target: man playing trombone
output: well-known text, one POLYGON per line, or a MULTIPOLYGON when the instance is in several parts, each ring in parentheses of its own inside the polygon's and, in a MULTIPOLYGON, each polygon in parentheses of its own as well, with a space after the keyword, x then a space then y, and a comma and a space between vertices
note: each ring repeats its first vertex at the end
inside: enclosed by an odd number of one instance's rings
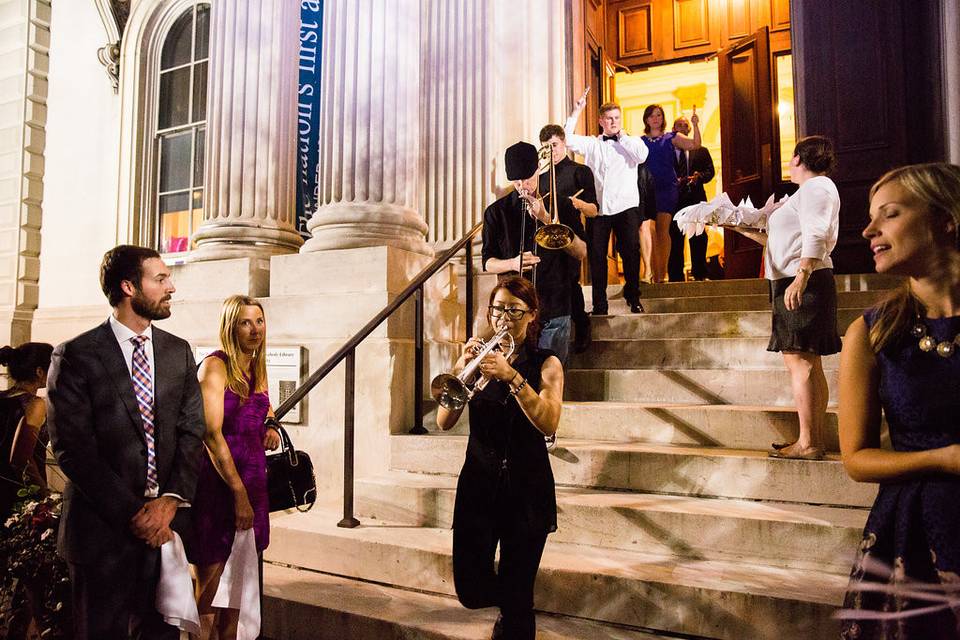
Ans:
MULTIPOLYGON (((588 220, 597 216, 599 212, 593 172, 590 168, 570 159, 566 146, 565 130, 557 124, 548 124, 541 129, 539 136, 540 143, 549 149, 555 173, 557 204, 560 210, 560 221, 568 224, 568 220, 581 221, 581 215, 588 220)), ((575 334, 574 351, 578 353, 585 351, 590 342, 591 328, 589 316, 586 312, 582 288, 580 284, 581 259, 569 255, 568 260, 571 272, 571 318, 575 334)), ((550 171, 541 173, 539 184, 541 193, 550 193, 550 171)))
POLYGON ((507 178, 513 183, 514 191, 496 201, 485 210, 482 237, 482 262, 484 271, 501 275, 521 273, 533 281, 540 301, 540 318, 543 324, 538 346, 556 353, 561 362, 565 363, 568 355, 571 329, 570 306, 571 261, 566 257, 571 256, 578 262, 586 256, 585 234, 578 215, 574 218, 560 211, 560 219, 569 229, 569 242, 563 248, 551 249, 538 246, 534 240, 538 231, 554 222, 539 196, 538 185, 539 154, 535 146, 525 142, 518 142, 505 151, 505 165, 507 178))

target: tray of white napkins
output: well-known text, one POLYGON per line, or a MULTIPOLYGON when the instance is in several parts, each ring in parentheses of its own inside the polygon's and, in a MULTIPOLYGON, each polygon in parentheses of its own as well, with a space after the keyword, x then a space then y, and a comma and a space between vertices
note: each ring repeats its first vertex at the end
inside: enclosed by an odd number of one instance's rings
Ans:
POLYGON ((766 229, 768 215, 786 200, 786 196, 779 202, 775 202, 772 194, 762 208, 756 208, 749 197, 741 201, 739 205, 734 205, 728 195, 724 192, 707 202, 703 202, 683 208, 674 215, 674 220, 682 232, 688 237, 702 234, 706 225, 738 228, 746 230, 761 231, 766 229))

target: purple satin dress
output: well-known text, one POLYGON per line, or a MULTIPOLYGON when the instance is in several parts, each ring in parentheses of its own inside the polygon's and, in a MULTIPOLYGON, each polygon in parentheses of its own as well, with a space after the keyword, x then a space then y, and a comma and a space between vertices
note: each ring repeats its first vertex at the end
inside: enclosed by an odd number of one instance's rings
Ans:
MULTIPOLYGON (((253 526, 258 553, 269 545, 269 509, 267 487, 265 451, 263 445, 265 430, 263 424, 269 409, 268 392, 251 393, 246 402, 242 403, 240 397, 229 389, 224 391, 224 415, 222 431, 240 477, 245 487, 254 512, 253 526)), ((188 554, 190 562, 203 565, 225 562, 229 556, 235 535, 234 502, 233 494, 215 468, 208 455, 203 455, 196 492, 192 503, 193 539, 188 554)), ((207 357, 217 357, 226 362, 228 357, 221 351, 216 351, 207 357)))

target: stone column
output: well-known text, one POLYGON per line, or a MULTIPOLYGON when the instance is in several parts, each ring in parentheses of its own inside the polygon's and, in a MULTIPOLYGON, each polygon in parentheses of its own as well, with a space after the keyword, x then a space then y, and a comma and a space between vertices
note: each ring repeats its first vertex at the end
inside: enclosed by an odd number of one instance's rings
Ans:
POLYGON ((295 178, 297 65, 299 22, 299 3, 288 0, 232 0, 211 3, 210 60, 207 117, 205 182, 207 197, 203 223, 195 236, 198 247, 191 256, 196 260, 268 256, 295 252, 303 242, 295 228, 296 208, 295 178))
POLYGON ((379 246, 390 246, 425 255, 433 254, 425 239, 427 226, 416 209, 419 203, 420 113, 420 0, 327 0, 324 5, 320 126, 318 178, 319 206, 307 226, 312 235, 300 251, 305 252, 379 246))
POLYGON ((51 6, 48 0, 1 0, 0 5, 0 20, 4 25, 3 47, 5 52, 0 58, 0 85, 5 88, 0 99, 0 345, 16 345, 30 340, 33 316, 38 303, 39 256, 45 164, 45 140, 48 60, 51 6))

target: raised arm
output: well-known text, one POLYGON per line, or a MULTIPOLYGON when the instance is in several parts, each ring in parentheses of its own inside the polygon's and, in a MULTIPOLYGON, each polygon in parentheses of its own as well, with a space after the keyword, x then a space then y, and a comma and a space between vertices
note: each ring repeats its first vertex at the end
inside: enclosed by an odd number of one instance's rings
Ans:
POLYGON ((679 149, 690 151, 700 148, 702 144, 701 135, 699 128, 699 117, 696 113, 696 107, 694 106, 692 115, 690 121, 693 132, 692 139, 678 133, 672 138, 672 144, 679 149))
POLYGON ((576 103, 573 110, 564 125, 565 137, 566 146, 571 150, 586 157, 597 152, 599 147, 600 142, 595 137, 579 135, 575 133, 578 120, 586 104, 586 97, 589 92, 588 86, 580 98, 576 103))
POLYGON ((881 408, 879 393, 879 373, 875 355, 870 345, 868 328, 862 316, 851 324, 844 336, 840 367, 839 431, 842 460, 849 477, 858 482, 876 482, 899 481, 926 475, 940 473, 960 474, 960 445, 952 445, 936 449, 912 452, 891 451, 880 448, 881 408))

